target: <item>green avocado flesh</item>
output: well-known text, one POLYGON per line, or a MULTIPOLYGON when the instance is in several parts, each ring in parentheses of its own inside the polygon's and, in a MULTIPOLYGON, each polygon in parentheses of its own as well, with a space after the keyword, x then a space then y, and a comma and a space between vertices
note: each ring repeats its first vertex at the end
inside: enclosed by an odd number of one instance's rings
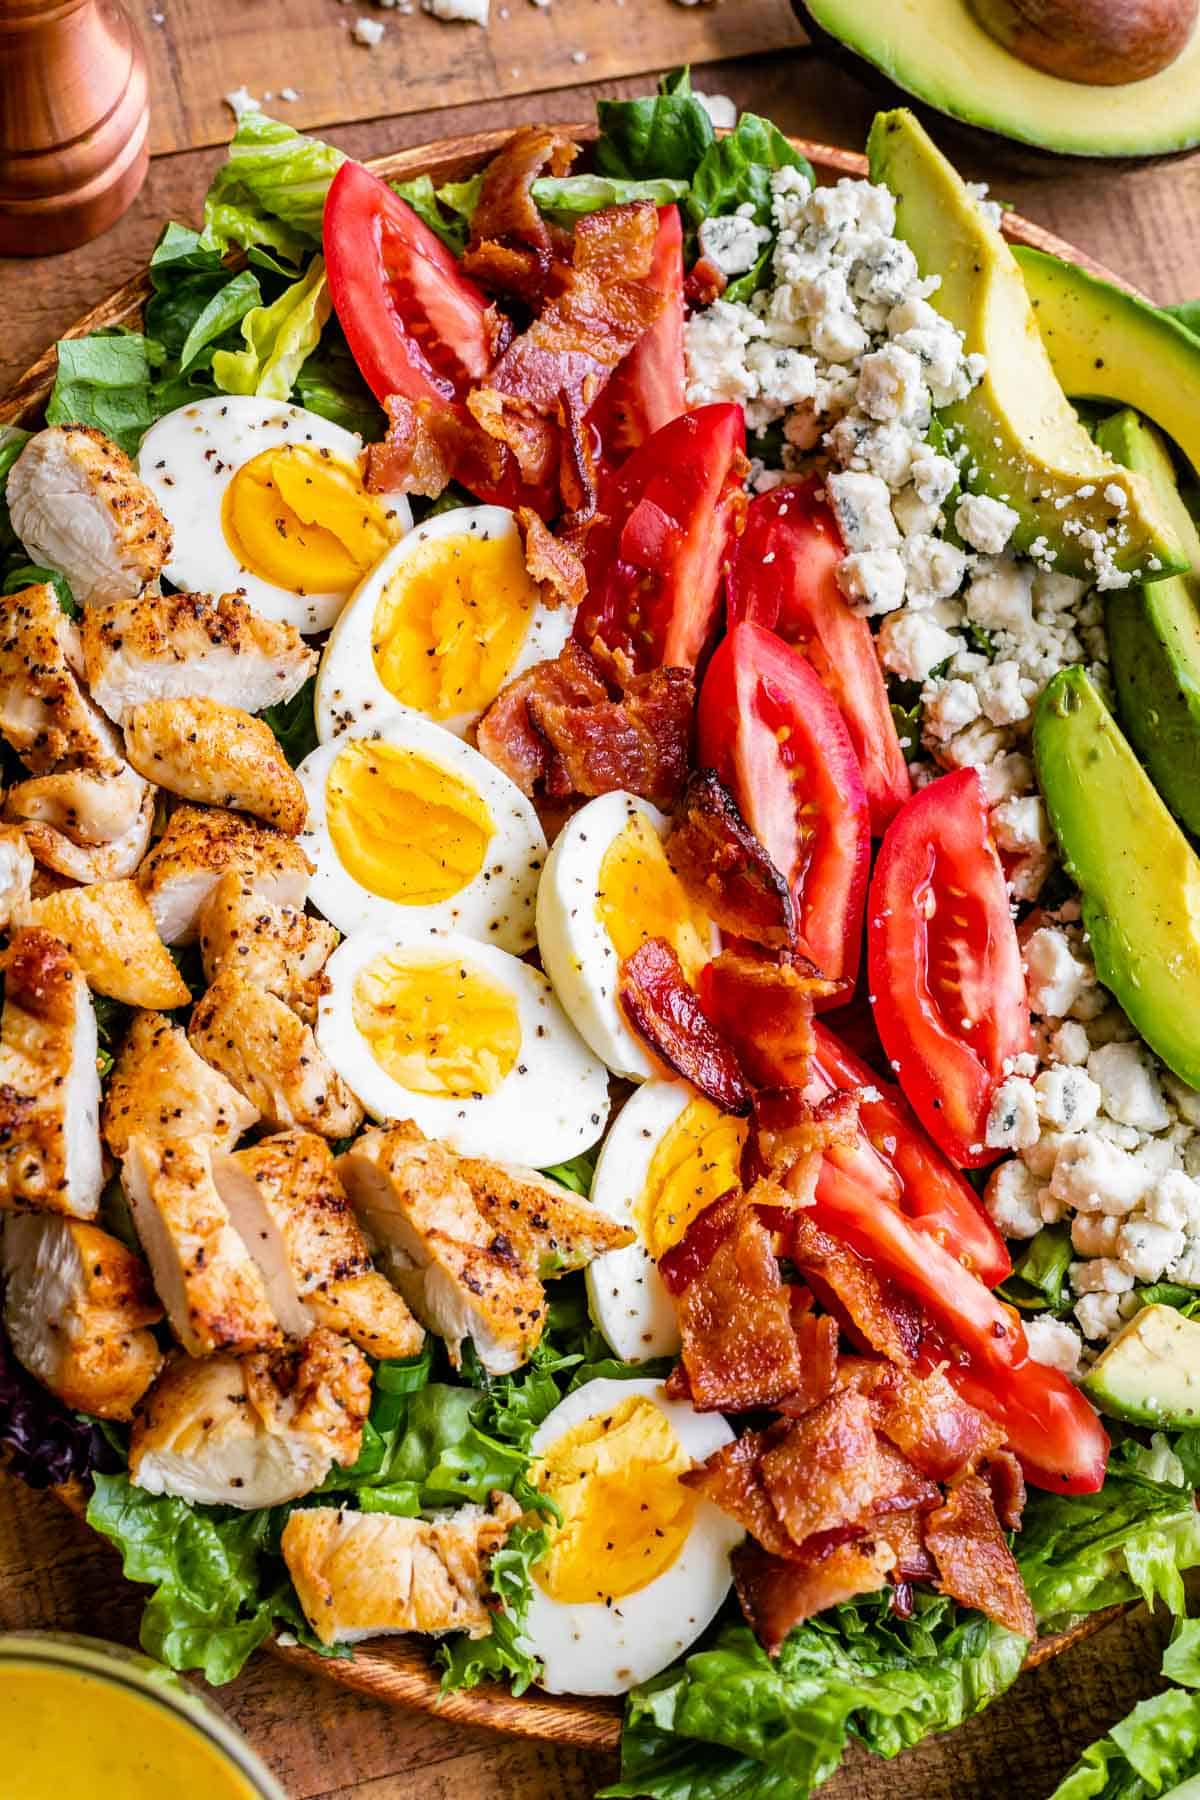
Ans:
POLYGON ((1106 625, 1120 721, 1157 789, 1180 822, 1193 834, 1200 834, 1200 536, 1178 493, 1170 455, 1161 436, 1135 413, 1127 409, 1105 421, 1097 434, 1100 444, 1120 462, 1143 473, 1155 487, 1169 512, 1195 573, 1172 576, 1145 587, 1132 587, 1107 596, 1106 625))
POLYGON ((1145 478, 1118 467, 1095 444, 1075 414, 1051 366, 1019 268, 1003 236, 988 222, 963 182, 910 112, 902 109, 876 116, 868 142, 871 179, 888 185, 896 200, 897 232, 912 248, 922 273, 942 278, 932 302, 964 334, 966 352, 983 354, 987 371, 968 397, 941 414, 951 446, 966 445, 971 489, 1008 502, 1020 516, 1011 541, 1014 550, 1051 560, 1056 571, 1087 578, 1098 538, 1117 569, 1151 579, 1188 565, 1145 478), (1114 506, 1113 489, 1120 488, 1124 504, 1114 506))
POLYGON ((1200 1417, 1200 1323, 1184 1317, 1171 1306, 1157 1304, 1142 1308, 1122 1329, 1095 1362, 1080 1385, 1102 1413, 1131 1423, 1178 1428, 1194 1425, 1200 1417))
POLYGON ((1153 420, 1176 442, 1191 464, 1200 468, 1200 337, 1147 302, 1053 256, 1021 245, 1014 252, 1036 315, 1038 326, 1059 383, 1073 399, 1111 401, 1133 407, 1153 420))
POLYGON ((1168 1067, 1190 1086, 1200 1086, 1200 861, 1157 793, 1083 667, 1077 666, 1060 671, 1045 688, 1035 712, 1033 744, 1039 782, 1068 872, 1081 890, 1083 917, 1100 982, 1113 993, 1139 1033, 1168 1067))
POLYGON ((817 0, 804 0, 815 24, 885 74, 893 83, 929 105, 965 122, 1062 153, 1103 157, 1148 155, 1187 148, 1200 140, 1200 31, 1195 31, 1182 53, 1159 74, 1132 84, 1099 87, 1068 81, 1027 66, 992 38, 975 17, 967 0, 817 0))

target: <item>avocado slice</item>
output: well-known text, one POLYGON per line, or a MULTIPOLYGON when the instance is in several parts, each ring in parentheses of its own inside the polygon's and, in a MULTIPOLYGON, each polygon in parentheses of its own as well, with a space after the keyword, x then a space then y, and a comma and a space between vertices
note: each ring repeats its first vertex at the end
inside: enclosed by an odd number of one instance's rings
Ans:
POLYGON ((1160 433, 1128 408, 1104 421, 1096 436, 1104 449, 1121 462, 1147 476, 1158 492, 1191 563, 1193 573, 1171 576, 1148 586, 1130 588, 1107 595, 1106 624, 1120 721, 1157 789, 1180 822, 1193 834, 1200 834, 1200 535, 1178 492, 1170 454, 1160 433))
POLYGON ((1174 1428, 1193 1426, 1200 1417, 1200 1324, 1167 1305, 1156 1304, 1145 1307, 1133 1316, 1096 1360, 1080 1385, 1102 1413, 1131 1423, 1174 1428))
POLYGON ((1152 419, 1175 441, 1193 466, 1200 467, 1200 337, 1144 300, 1051 255, 1022 245, 1013 250, 1035 311, 1038 326, 1059 382, 1072 399, 1111 401, 1131 406, 1152 419))
POLYGON ((1090 576, 1097 543, 1121 571, 1150 579, 1188 565, 1153 492, 1143 477, 1119 468, 1094 444, 1063 392, 1044 347, 1018 265, 1001 233, 990 224, 958 175, 910 112, 901 109, 876 116, 868 141, 871 179, 888 185, 896 199, 897 232, 913 249, 922 273, 942 278, 934 300, 939 311, 964 333, 967 353, 982 352, 988 367, 968 397, 942 414, 949 441, 967 446, 972 488, 1008 502, 1020 515, 1011 545, 1028 554, 1036 543, 1040 561, 1050 555, 1055 571, 1090 576))
POLYGON ((1200 32, 1195 31, 1181 54, 1160 73, 1132 84, 1097 87, 1056 77, 1031 68, 998 43, 976 18, 968 0, 888 0, 886 5, 864 4, 864 0, 804 0, 815 26, 882 72, 894 84, 925 103, 964 122, 1061 153, 1099 157, 1152 155, 1187 148, 1200 140, 1200 32))
POLYGON ((1035 711, 1033 744, 1039 782, 1068 872, 1081 889, 1083 917, 1100 982, 1114 994, 1143 1039, 1188 1086, 1200 1086, 1200 860, 1147 777, 1085 670, 1075 665, 1056 674, 1045 688, 1035 711))

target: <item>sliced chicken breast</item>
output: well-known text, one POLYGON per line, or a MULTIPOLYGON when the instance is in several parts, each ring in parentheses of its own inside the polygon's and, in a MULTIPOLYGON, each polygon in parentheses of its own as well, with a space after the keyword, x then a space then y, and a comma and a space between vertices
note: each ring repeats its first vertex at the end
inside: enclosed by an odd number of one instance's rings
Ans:
POLYGON ((221 1350, 237 1354, 278 1346, 282 1337, 258 1269, 233 1225, 213 1180, 210 1141, 201 1137, 191 1142, 133 1136, 122 1161, 122 1183, 131 1207, 137 1231, 173 1331, 190 1356, 199 1357, 221 1350))
POLYGON ((32 436, 8 474, 6 496, 14 530, 33 561, 62 573, 81 607, 140 594, 158 577, 170 554, 172 530, 126 453, 94 427, 55 424, 32 436))
POLYGON ((83 768, 60 770, 15 784, 5 797, 8 818, 47 826, 85 847, 107 845, 127 835, 139 820, 148 784, 125 762, 114 760, 83 768))
POLYGON ((125 714, 126 753, 133 766, 148 779, 187 800, 248 812, 294 837, 303 827, 307 812, 303 789, 268 724, 239 709, 212 699, 146 700, 125 714))
MULTIPOLYGON (((88 701, 80 682, 82 656, 77 628, 60 607, 52 585, 39 583, 0 600, 0 732, 34 774, 47 773, 63 762, 102 763, 120 757, 120 742, 109 721, 88 701)), ((16 464, 7 479, 10 494, 16 471, 16 464)))
POLYGON ((15 1354, 23 1366, 66 1406, 105 1419, 126 1420, 159 1371, 163 1359, 154 1335, 147 1327, 161 1319, 163 1313, 144 1261, 115 1237, 93 1225, 48 1215, 12 1214, 5 1221, 3 1238, 4 1320, 15 1354))
POLYGON ((319 657, 290 625, 264 619, 239 595, 172 594, 151 596, 87 608, 81 623, 82 650, 91 697, 118 725, 144 701, 205 698, 224 702, 254 714, 293 697, 315 667, 319 657))
POLYGON ((196 1050, 254 1104, 268 1123, 280 1128, 301 1127, 334 1139, 351 1135, 363 1121, 363 1109, 318 1046, 312 1029, 276 996, 252 985, 233 970, 224 970, 196 1004, 189 1027, 189 1039, 196 1050))
POLYGON ((318 1001, 328 987, 321 971, 340 939, 335 927, 296 908, 280 906, 257 891, 254 879, 232 871, 221 877, 200 913, 199 936, 206 977, 211 983, 224 968, 232 969, 253 985, 274 993, 310 1024, 315 1023, 318 1001))
MULTIPOLYGON (((35 818, 23 821, 21 827, 29 848, 40 865, 77 883, 118 880, 134 875, 146 854, 153 826, 155 805, 154 790, 124 764, 118 769, 111 765, 102 770, 82 770, 42 778, 42 783, 65 783, 77 825, 73 834, 35 818), (79 828, 96 830, 96 818, 113 806, 114 784, 123 787, 131 781, 136 782, 140 800, 130 829, 106 842, 81 841, 79 828)), ((11 818, 25 802, 24 789, 40 790, 33 804, 35 811, 44 805, 47 791, 38 781, 15 786, 7 798, 6 811, 11 818)))
POLYGON ((287 1334, 302 1337, 317 1324, 342 1332, 375 1358, 402 1358, 418 1354, 425 1334, 399 1294, 372 1265, 368 1245, 339 1180, 328 1143, 311 1132, 291 1131, 266 1138, 235 1155, 214 1157, 214 1177, 233 1222, 262 1272, 275 1313, 287 1334))
POLYGON ((491 1512, 473 1504, 431 1521, 317 1506, 292 1512, 283 1530, 281 1548, 306 1617, 323 1644, 354 1643, 373 1636, 403 1632, 440 1633, 462 1630, 475 1639, 487 1635, 491 1625, 486 1583, 487 1561, 504 1543, 521 1510, 509 1495, 494 1493, 491 1512))
POLYGON ((478 1210, 495 1233, 506 1238, 523 1262, 543 1280, 584 1267, 600 1255, 634 1242, 635 1232, 609 1219, 560 1184, 534 1170, 477 1159, 458 1158, 459 1171, 469 1187, 478 1210))
POLYGON ((164 833, 140 869, 139 878, 165 943, 175 945, 195 939, 200 911, 223 874, 232 870, 246 877, 258 893, 275 904, 303 910, 313 871, 311 863, 293 839, 228 810, 184 805, 174 809, 164 833))
POLYGON ((25 908, 29 902, 35 869, 34 859, 20 826, 0 826, 0 930, 7 930, 23 922, 25 908))
POLYGON ((0 1207, 51 1211, 82 1219, 95 1217, 103 1181, 96 1019, 84 975, 57 937, 37 928, 18 929, 0 962, 5 978, 3 1013, 0 1017, 0 1207))
POLYGON ((406 1123, 367 1131, 338 1159, 338 1172, 379 1261, 419 1319, 446 1341, 452 1363, 460 1365, 462 1341, 470 1337, 485 1369, 492 1374, 509 1373, 527 1361, 544 1330, 547 1308, 542 1285, 505 1238, 483 1219, 454 1157, 442 1145, 426 1140, 413 1123, 406 1123))
POLYGON ((50 931, 63 942, 80 965, 91 988, 131 1006, 147 1008, 174 1008, 188 1003, 190 992, 159 936, 149 904, 137 882, 129 879, 60 890, 28 904, 27 922, 50 931))
POLYGON ((150 1493, 171 1494, 195 1503, 228 1505, 249 1510, 279 1505, 309 1493, 323 1481, 335 1464, 350 1466, 357 1460, 370 1401, 370 1368, 357 1348, 331 1333, 318 1330, 296 1349, 239 1359, 223 1355, 199 1361, 181 1355, 173 1358, 145 1401, 133 1426, 129 1464, 132 1481, 150 1493))
POLYGON ((158 1139, 211 1139, 215 1151, 229 1150, 260 1118, 257 1108, 191 1048, 183 1028, 157 1012, 143 1011, 134 1014, 106 1087, 102 1115, 104 1140, 113 1156, 122 1160, 135 1134, 158 1139))

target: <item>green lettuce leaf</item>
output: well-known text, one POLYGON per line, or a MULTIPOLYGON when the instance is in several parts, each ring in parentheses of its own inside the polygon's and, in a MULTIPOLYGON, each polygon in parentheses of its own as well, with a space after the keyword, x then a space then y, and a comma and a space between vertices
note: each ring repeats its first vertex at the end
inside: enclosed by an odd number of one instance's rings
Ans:
POLYGON ((470 234, 470 222, 482 188, 483 176, 482 172, 466 181, 446 184, 436 190, 429 175, 421 175, 410 181, 392 183, 393 188, 413 209, 427 226, 459 257, 464 253, 470 234))
POLYGON ((9 471, 32 434, 16 425, 0 426, 0 551, 5 551, 16 542, 5 498, 5 493, 9 471))
POLYGON ((21 592, 26 587, 47 583, 53 587, 61 610, 70 617, 78 617, 79 607, 65 578, 58 572, 42 566, 19 561, 3 564, 3 579, 0 583, 0 593, 6 596, 21 592))
POLYGON ((219 389, 228 393, 259 396, 286 401, 306 359, 316 347, 331 310, 323 257, 314 255, 305 274, 267 306, 256 306, 241 318, 241 332, 246 347, 241 350, 217 350, 213 357, 213 377, 219 389))
POLYGON ((246 312, 261 301, 258 279, 249 269, 232 276, 216 251, 204 248, 197 233, 176 223, 168 223, 152 255, 149 270, 154 292, 145 309, 145 334, 159 345, 177 373, 185 373, 201 362, 204 352, 236 327, 246 312))
POLYGON ((502 1605, 494 1615, 490 1634, 476 1641, 460 1634, 439 1649, 443 1690, 475 1687, 483 1680, 507 1680, 514 1694, 521 1695, 540 1672, 540 1665, 523 1636, 531 1592, 531 1568, 548 1549, 548 1541, 545 1529, 521 1523, 512 1530, 503 1548, 492 1557, 489 1568, 489 1583, 502 1605))
POLYGON ((531 191, 535 202, 542 211, 569 219, 609 207, 642 200, 652 200, 657 207, 680 200, 689 192, 686 180, 657 178, 631 180, 596 174, 583 174, 574 176, 539 178, 533 182, 531 191))
POLYGON ((331 318, 327 323, 318 346, 303 363, 296 378, 293 397, 298 404, 361 436, 366 441, 374 441, 383 435, 386 422, 382 411, 359 372, 336 320, 331 318))
POLYGON ((1074 1297, 1064 1285, 1073 1254, 1068 1227, 1044 1226, 1031 1241, 1016 1262, 1011 1275, 999 1289, 1004 1299, 1026 1311, 1064 1313, 1070 1310, 1074 1297))
POLYGON ((689 183, 716 137, 708 112, 692 92, 689 71, 683 67, 661 78, 656 95, 627 101, 599 100, 597 110, 600 132, 593 159, 598 173, 629 180, 664 179, 689 183))
POLYGON ((297 767, 318 743, 314 706, 316 675, 310 677, 290 700, 277 703, 265 709, 261 715, 276 737, 292 767, 297 767))
POLYGON ((267 250, 295 266, 320 242, 323 207, 330 183, 346 157, 343 151, 256 111, 241 115, 226 161, 218 170, 205 199, 202 247, 223 252, 235 246, 267 250))
POLYGON ((1162 1673, 1172 1682, 1194 1689, 1200 1689, 1200 1619, 1179 1620, 1162 1660, 1162 1673))
POLYGON ((96 334, 81 338, 62 340, 57 344, 58 368, 55 383, 45 412, 48 424, 81 423, 97 427, 130 454, 135 454, 143 434, 158 415, 152 394, 153 368, 163 360, 160 345, 138 333, 96 334))
POLYGON ((788 166, 802 171, 811 184, 814 178, 811 166, 770 121, 752 113, 742 113, 733 131, 723 138, 713 140, 693 174, 685 208, 695 225, 710 216, 735 212, 743 204, 753 205, 756 223, 769 227, 773 221, 770 179, 773 172, 788 166))
POLYGON ((1185 1789, 1190 1800, 1200 1793, 1200 1694, 1184 1690, 1200 1686, 1200 1619, 1179 1623, 1163 1658, 1162 1672, 1168 1679, 1183 1684, 1141 1702, 1103 1738, 1091 1745, 1051 1795, 1049 1800, 1149 1800, 1155 1796, 1183 1798, 1185 1789))

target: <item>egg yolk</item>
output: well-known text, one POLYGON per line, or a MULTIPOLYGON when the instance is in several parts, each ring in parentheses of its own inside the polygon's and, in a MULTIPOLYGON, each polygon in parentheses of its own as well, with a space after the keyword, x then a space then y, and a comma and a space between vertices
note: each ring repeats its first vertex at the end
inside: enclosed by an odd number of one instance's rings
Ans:
POLYGON ((384 588, 377 605, 372 626, 372 651, 380 681, 397 699, 436 719, 485 709, 504 685, 524 643, 538 594, 528 574, 518 534, 514 531, 488 538, 468 533, 429 539, 412 550, 384 588))
POLYGON ((683 1547, 695 1515, 695 1497, 678 1479, 692 1464, 664 1412, 644 1395, 636 1395, 566 1431, 533 1466, 534 1483, 562 1510, 562 1524, 552 1531, 548 1553, 533 1567, 533 1578, 550 1598, 561 1603, 606 1603, 639 1591, 672 1565, 683 1547))
POLYGON ((699 1096, 688 1103, 658 1143, 633 1213, 639 1239, 655 1261, 679 1241, 696 1215, 723 1194, 740 1184, 740 1160, 748 1129, 747 1122, 723 1112, 707 1099, 699 1096))
POLYGON ((412 1092, 457 1099, 480 1098, 495 1092, 516 1064, 522 1037, 516 1000, 511 992, 488 973, 461 960, 415 957, 400 950, 376 956, 357 976, 352 995, 353 1022, 382 1068, 402 1087, 412 1092))
POLYGON ((238 468, 226 490, 222 508, 222 524, 227 543, 245 570, 280 588, 299 594, 348 592, 400 536, 400 525, 364 488, 354 466, 305 444, 277 446, 262 452, 238 468))
POLYGON ((711 955, 711 925, 705 913, 692 902, 668 862, 660 838, 645 813, 635 811, 607 849, 601 863, 596 905, 597 917, 610 938, 620 960, 625 961, 647 937, 663 937, 676 949, 685 978, 692 982, 711 955))
POLYGON ((410 749, 360 739, 347 745, 333 761, 326 782, 326 818, 338 858, 354 880, 372 893, 405 905, 431 905, 447 900, 467 886, 481 871, 495 825, 479 793, 444 767, 410 749))

